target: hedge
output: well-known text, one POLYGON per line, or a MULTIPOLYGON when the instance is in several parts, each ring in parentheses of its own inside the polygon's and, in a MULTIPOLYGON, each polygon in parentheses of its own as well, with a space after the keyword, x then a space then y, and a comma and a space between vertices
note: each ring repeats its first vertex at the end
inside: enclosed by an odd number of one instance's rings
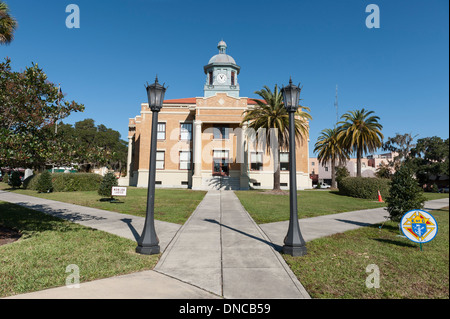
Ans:
MULTIPOLYGON (((102 176, 97 174, 91 173, 51 173, 52 180, 53 190, 55 192, 87 191, 97 191, 102 180, 102 176)), ((24 188, 34 190, 38 190, 37 186, 39 178, 41 174, 33 175, 33 176, 23 184, 24 188)))
POLYGON ((339 184, 339 193, 343 195, 360 198, 369 199, 378 199, 378 191, 380 191, 382 197, 385 198, 389 195, 390 183, 391 183, 390 179, 379 178, 357 177, 346 177, 341 180, 339 184))

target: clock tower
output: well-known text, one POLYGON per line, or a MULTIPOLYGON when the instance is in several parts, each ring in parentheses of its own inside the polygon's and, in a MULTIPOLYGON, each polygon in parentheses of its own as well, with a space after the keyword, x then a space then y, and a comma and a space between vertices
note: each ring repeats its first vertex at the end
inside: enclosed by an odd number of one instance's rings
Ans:
POLYGON ((222 39, 218 44, 219 53, 211 58, 206 66, 204 66, 204 71, 206 75, 206 82, 204 86, 204 97, 214 96, 217 92, 226 93, 230 96, 238 98, 239 96, 239 86, 237 77, 240 71, 240 68, 232 57, 226 54, 227 45, 222 39))

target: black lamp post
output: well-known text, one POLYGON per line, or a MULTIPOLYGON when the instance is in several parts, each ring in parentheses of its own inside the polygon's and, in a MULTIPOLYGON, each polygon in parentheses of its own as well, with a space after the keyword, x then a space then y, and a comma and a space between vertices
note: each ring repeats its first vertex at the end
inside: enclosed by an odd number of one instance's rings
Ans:
POLYGON ((136 248, 136 252, 147 255, 158 254, 160 251, 159 240, 155 231, 154 218, 154 205, 155 189, 156 159, 157 135, 158 115, 163 103, 166 88, 158 83, 158 79, 156 76, 155 83, 146 86, 149 106, 152 112, 152 123, 151 140, 150 157, 149 174, 148 189, 147 202, 146 217, 143 231, 136 248))
POLYGON ((292 256, 301 256, 306 255, 307 252, 305 242, 300 231, 298 220, 297 207, 296 164, 295 141, 295 113, 299 106, 299 101, 301 88, 292 84, 292 80, 290 78, 289 86, 283 87, 281 91, 283 95, 284 105, 289 114, 289 170, 290 202, 290 218, 288 232, 284 240, 283 253, 289 254, 292 256))

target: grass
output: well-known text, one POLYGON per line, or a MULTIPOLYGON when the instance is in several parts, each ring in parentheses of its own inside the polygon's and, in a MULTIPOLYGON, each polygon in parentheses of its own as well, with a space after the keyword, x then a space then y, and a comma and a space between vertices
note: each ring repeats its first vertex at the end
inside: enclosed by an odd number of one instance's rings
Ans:
POLYGON ((18 241, 0 247, 0 297, 8 296, 65 285, 66 279, 71 273, 66 273, 66 267, 73 264, 79 266, 80 276, 80 282, 84 282, 139 271, 151 269, 156 265, 159 255, 146 256, 135 253, 136 242, 110 234, 65 221, 39 212, 8 203, 0 202, 0 226, 17 230, 23 235, 18 241))
POLYGON ((283 256, 295 274, 313 298, 380 299, 384 298, 395 299, 403 298, 414 299, 428 299, 449 298, 449 213, 448 208, 430 212, 439 224, 439 231, 435 239, 428 243, 423 245, 423 251, 419 250, 419 245, 399 236, 398 224, 391 222, 386 223, 381 229, 376 225, 359 229, 314 240, 307 243, 308 255, 300 257, 283 256), (373 271, 366 272, 366 267, 371 264, 377 265, 380 273, 380 288, 366 288, 366 279, 373 271))
MULTIPOLYGON (((145 217, 147 200, 147 189, 132 187, 128 187, 126 197, 116 197, 117 201, 111 202, 103 199, 94 191, 61 192, 47 193, 38 193, 32 190, 16 189, 8 188, 5 183, 0 183, 0 188, 20 194, 32 196, 74 204, 138 216, 145 217)), ((155 189, 155 219, 179 224, 183 224, 189 217, 201 201, 206 193, 205 191, 195 191, 187 189, 155 189)))
MULTIPOLYGON (((387 203, 382 203, 372 200, 362 199, 339 195, 336 191, 314 190, 306 190, 302 191, 298 191, 298 214, 299 218, 305 218, 358 210, 385 207, 387 203)), ((289 195, 279 195, 257 190, 249 191, 234 191, 244 207, 258 224, 289 220, 289 195)), ((428 200, 448 197, 448 194, 424 193, 428 200)))

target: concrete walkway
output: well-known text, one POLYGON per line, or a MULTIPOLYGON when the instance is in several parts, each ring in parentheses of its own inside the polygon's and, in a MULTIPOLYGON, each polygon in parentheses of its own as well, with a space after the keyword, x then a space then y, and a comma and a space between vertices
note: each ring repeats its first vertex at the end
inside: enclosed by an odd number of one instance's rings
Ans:
POLYGON ((202 202, 174 238, 156 266, 155 271, 163 273, 224 297, 226 298, 309 298, 309 295, 291 271, 273 245, 245 210, 233 191, 209 191, 202 202))
MULTIPOLYGON (((155 221, 155 226, 160 242, 162 255, 154 270, 141 272, 83 283, 77 288, 60 287, 11 297, 15 298, 96 298, 124 299, 129 298, 165 298, 190 299, 213 298, 309 298, 308 294, 286 264, 278 252, 283 244, 288 222, 281 222, 257 225, 241 205, 233 191, 210 191, 188 220, 183 226, 159 221, 155 221)), ((0 201, 10 202, 137 241, 143 228, 144 218, 42 199, 8 192, 0 191, 0 201)), ((385 221, 388 214, 383 208, 374 209, 323 216, 299 220, 301 231, 306 241, 344 231, 385 221)), ((424 209, 429 210, 449 206, 449 198, 427 202, 424 209)))

